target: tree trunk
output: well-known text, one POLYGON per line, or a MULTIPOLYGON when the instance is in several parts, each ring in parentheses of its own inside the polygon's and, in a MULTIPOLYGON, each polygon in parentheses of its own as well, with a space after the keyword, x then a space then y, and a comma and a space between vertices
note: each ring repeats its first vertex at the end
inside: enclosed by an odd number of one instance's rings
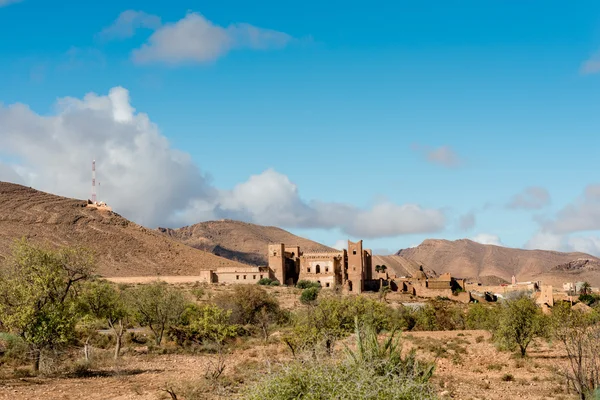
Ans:
POLYGON ((118 321, 118 325, 113 325, 109 320, 109 323, 114 332, 116 341, 115 348, 114 356, 114 360, 117 360, 119 358, 121 349, 122 347, 122 338, 125 331, 125 329, 122 318, 118 321))
POLYGON ((86 363, 89 363, 90 359, 89 356, 89 347, 90 337, 88 336, 84 344, 84 356, 86 363))
POLYGON ((33 369, 34 367, 34 372, 38 373, 40 368, 41 354, 41 350, 37 349, 34 349, 34 362, 33 369))

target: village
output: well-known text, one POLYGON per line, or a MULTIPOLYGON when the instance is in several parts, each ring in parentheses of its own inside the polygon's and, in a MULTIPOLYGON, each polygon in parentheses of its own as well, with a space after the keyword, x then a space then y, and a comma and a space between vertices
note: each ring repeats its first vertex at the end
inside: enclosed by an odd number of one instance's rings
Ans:
POLYGON ((384 265, 372 265, 372 250, 363 248, 363 240, 355 242, 347 241, 347 249, 327 252, 303 252, 300 246, 281 243, 268 245, 268 266, 250 266, 239 268, 223 268, 201 271, 199 282, 214 284, 256 284, 265 277, 285 286, 295 286, 298 281, 314 282, 324 289, 337 290, 345 294, 360 294, 364 292, 377 292, 386 287, 392 292, 408 294, 418 298, 445 298, 462 303, 481 302, 495 302, 512 294, 525 292, 530 294, 545 313, 549 313, 556 303, 580 304, 579 308, 585 309, 585 305, 579 302, 578 298, 582 294, 600 293, 600 288, 592 287, 584 281, 566 282, 560 288, 545 284, 541 281, 531 281, 519 282, 514 275, 510 284, 484 285, 470 279, 454 277, 447 273, 436 276, 428 276, 422 266, 411 276, 396 276, 384 265))

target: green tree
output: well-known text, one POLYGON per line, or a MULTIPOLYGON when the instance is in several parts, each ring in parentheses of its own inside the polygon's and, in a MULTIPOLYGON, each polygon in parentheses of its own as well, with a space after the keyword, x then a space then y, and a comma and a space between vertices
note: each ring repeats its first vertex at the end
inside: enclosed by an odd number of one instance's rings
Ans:
POLYGON ((186 306, 186 301, 183 293, 179 290, 163 282, 157 281, 151 284, 142 285, 131 290, 128 297, 128 301, 133 312, 134 317, 141 326, 148 326, 154 335, 156 345, 160 345, 166 329, 174 325, 180 318, 186 306))
POLYGON ((300 297, 300 302, 303 304, 313 304, 317 299, 319 292, 319 288, 315 287, 310 287, 303 290, 300 297))
POLYGON ((91 252, 81 248, 62 248, 57 250, 47 249, 30 243, 23 239, 15 243, 11 256, 7 259, 5 267, 0 272, 0 321, 4 328, 21 336, 30 349, 34 359, 34 371, 39 370, 42 351, 67 344, 75 336, 75 327, 78 317, 74 294, 80 284, 90 277, 94 264, 91 252))
POLYGON ((102 320, 106 322, 113 333, 116 339, 114 359, 118 359, 122 345, 122 339, 126 330, 127 320, 130 314, 123 293, 108 282, 103 281, 91 281, 86 284, 80 294, 79 301, 84 314, 98 320, 102 320))
POLYGON ((494 336, 495 340, 510 350, 519 349, 522 357, 526 356, 526 352, 529 345, 535 338, 544 336, 547 331, 547 319, 542 312, 533 299, 527 296, 522 296, 515 299, 504 301, 500 315, 498 328, 494 336))

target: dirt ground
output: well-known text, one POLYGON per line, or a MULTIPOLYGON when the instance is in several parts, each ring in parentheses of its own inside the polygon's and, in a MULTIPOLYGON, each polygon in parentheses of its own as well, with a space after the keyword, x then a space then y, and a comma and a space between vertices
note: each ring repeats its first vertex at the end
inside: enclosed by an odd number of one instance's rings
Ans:
MULTIPOLYGON (((499 352, 489 340, 489 333, 482 331, 449 331, 445 332, 413 332, 403 334, 406 349, 417 347, 421 357, 436 360, 436 368, 433 380, 442 399, 519 399, 523 400, 544 399, 577 399, 565 392, 565 384, 554 370, 564 363, 561 352, 551 344, 540 341, 532 347, 529 357, 521 359, 507 352, 499 352)), ((0 399, 120 399, 166 399, 171 398, 163 390, 171 385, 177 388, 189 385, 201 386, 205 372, 216 359, 215 355, 199 354, 177 354, 157 355, 128 352, 123 358, 120 369, 109 365, 93 376, 85 378, 68 377, 52 378, 13 378, 0 381, 0 399)), ((221 380, 224 388, 197 398, 239 398, 239 388, 260 378, 269 368, 290 358, 287 349, 273 337, 269 345, 255 339, 240 346, 226 358, 227 366, 221 380)))

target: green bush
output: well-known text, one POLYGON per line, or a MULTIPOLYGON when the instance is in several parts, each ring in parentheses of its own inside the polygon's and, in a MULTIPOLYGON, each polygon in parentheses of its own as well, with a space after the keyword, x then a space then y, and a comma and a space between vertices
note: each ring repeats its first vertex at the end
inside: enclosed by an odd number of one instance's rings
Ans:
POLYGON ((466 329, 483 330, 487 330, 493 332, 497 329, 498 325, 500 308, 496 305, 486 305, 480 303, 470 304, 466 317, 466 329))
POLYGON ((438 300, 433 300, 424 307, 418 310, 415 315, 416 320, 415 329, 423 331, 456 330, 460 330, 465 329, 465 316, 461 308, 454 303, 443 299, 436 299, 438 300))
POLYGON ((329 355, 332 351, 336 341, 348 335, 354 331, 354 320, 356 316, 360 325, 371 325, 379 332, 383 330, 392 330, 399 327, 395 318, 395 311, 385 304, 363 296, 340 297, 333 295, 325 295, 318 300, 315 306, 296 313, 292 331, 288 335, 284 335, 283 339, 293 353, 304 350, 314 352, 315 349, 324 349, 329 355))
POLYGON ((193 288, 191 291, 191 293, 197 301, 200 301, 205 295, 206 294, 204 289, 200 288, 193 288))
POLYGON ((280 283, 279 282, 274 280, 275 281, 271 281, 269 285, 270 286, 280 286, 280 283))
POLYGON ((189 305, 183 313, 180 324, 170 327, 169 332, 169 336, 175 340, 178 345, 194 343, 201 344, 205 341, 213 342, 221 344, 228 339, 238 336, 242 331, 241 326, 230 323, 231 310, 224 310, 213 304, 200 306, 196 305, 189 305))
POLYGON ((266 286, 271 285, 274 281, 269 278, 265 278, 267 277, 263 278, 258 281, 258 285, 266 286))
POLYGON ((258 315, 264 309, 269 313, 278 316, 281 312, 278 301, 262 287, 253 285, 238 285, 234 287, 233 294, 229 292, 221 294, 215 297, 215 304, 223 309, 231 311, 230 317, 231 323, 241 325, 256 324, 258 315))
POLYGON ((326 399, 392 399, 405 400, 420 399, 424 400, 437 398, 429 382, 434 369, 432 364, 418 362, 413 351, 403 357, 398 340, 392 335, 382 343, 378 341, 376 328, 368 325, 362 328, 356 317, 354 326, 357 333, 357 350, 353 352, 348 350, 348 357, 340 361, 329 360, 317 363, 296 361, 285 366, 250 389, 244 397, 249 400, 260 399, 284 400, 301 398, 309 400, 326 399))
POLYGON ((28 362, 28 345, 18 336, 13 334, 2 332, 0 335, 0 350, 1 354, 0 359, 0 363, 15 366, 20 366, 28 362))
POLYGON ((593 306, 596 304, 600 303, 600 295, 594 294, 581 294, 579 297, 579 301, 589 306, 593 306))
POLYGON ((319 292, 319 288, 314 287, 311 287, 304 289, 301 294, 300 299, 301 303, 306 304, 311 304, 315 302, 318 296, 319 292))
POLYGON ((317 282, 305 280, 299 280, 296 285, 297 288, 302 289, 317 288, 321 288, 321 285, 317 282))

